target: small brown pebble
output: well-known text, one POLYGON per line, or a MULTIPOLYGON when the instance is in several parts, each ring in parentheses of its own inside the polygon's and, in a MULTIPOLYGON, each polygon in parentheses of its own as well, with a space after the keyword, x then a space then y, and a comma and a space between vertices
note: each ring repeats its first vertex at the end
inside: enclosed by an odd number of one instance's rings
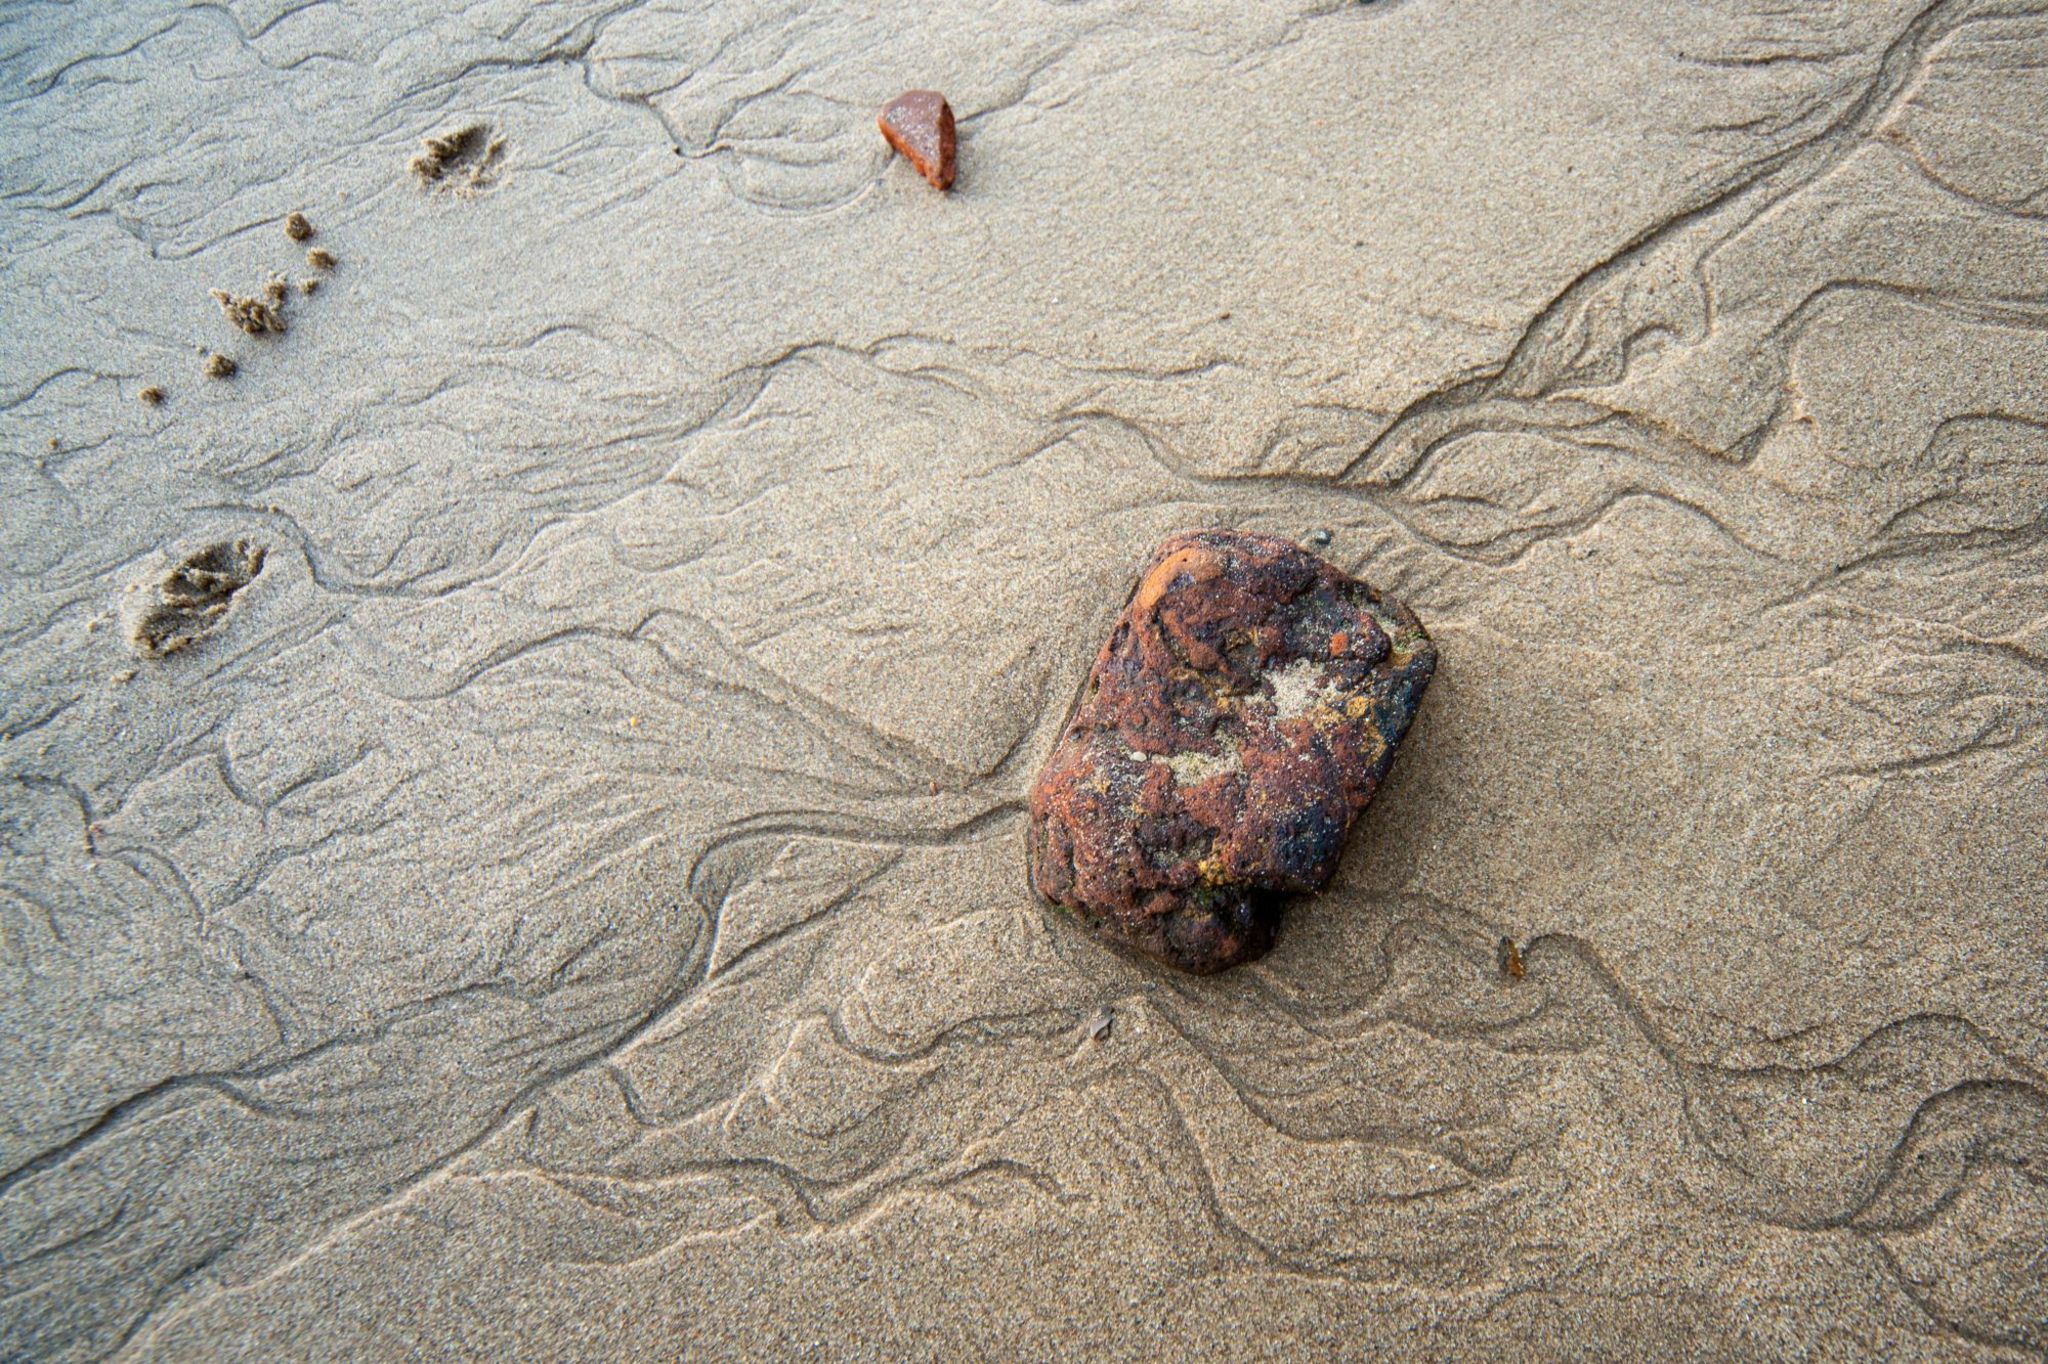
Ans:
POLYGON ((62 449, 61 439, 57 437, 50 437, 47 443, 47 448, 52 451, 57 451, 62 449))
POLYGON ((306 216, 301 212, 295 211, 287 216, 284 224, 285 232, 289 239, 295 242, 301 242, 309 239, 315 235, 315 230, 306 216))
POLYGON ((957 139, 954 115, 944 97, 934 90, 911 90, 889 101, 882 109, 878 121, 883 136, 895 150, 902 154, 934 187, 946 191, 955 179, 957 139))
POLYGON ((318 270, 332 270, 337 263, 336 257, 326 249, 318 247, 308 249, 306 259, 309 267, 318 270))
POLYGON ((1522 979, 1527 973, 1520 948, 1511 937, 1504 937, 1500 940, 1499 949, 1500 967, 1504 974, 1513 979, 1522 979))
POLYGON ((164 390, 160 387, 153 384, 142 389, 138 396, 145 405, 156 406, 162 404, 166 396, 164 390))
POLYGON ((227 378, 232 376, 238 371, 235 361, 224 355, 216 352, 208 355, 202 370, 208 377, 219 378, 227 378))

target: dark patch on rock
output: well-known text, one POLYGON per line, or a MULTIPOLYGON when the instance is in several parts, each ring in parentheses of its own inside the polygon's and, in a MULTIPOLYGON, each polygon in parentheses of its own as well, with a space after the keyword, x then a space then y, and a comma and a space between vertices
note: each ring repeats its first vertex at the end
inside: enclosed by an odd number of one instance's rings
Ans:
POLYGON ((883 136, 895 150, 902 154, 934 187, 945 191, 955 179, 957 142, 954 115, 943 96, 931 90, 911 90, 887 102, 877 119, 883 136))
POLYGON ((128 638, 133 651, 145 658, 159 658, 177 652, 221 627, 233 597, 261 571, 267 548, 246 540, 212 545, 197 551, 169 569, 148 591, 148 596, 129 625, 128 638))
POLYGON ((1436 650, 1414 613, 1288 541, 1226 529, 1173 535, 1151 556, 1031 793, 1028 858, 1033 887, 1102 937, 1192 972, 1207 973, 1262 956, 1272 946, 1286 896, 1319 889, 1336 869, 1347 832, 1382 782, 1436 666, 1436 650))

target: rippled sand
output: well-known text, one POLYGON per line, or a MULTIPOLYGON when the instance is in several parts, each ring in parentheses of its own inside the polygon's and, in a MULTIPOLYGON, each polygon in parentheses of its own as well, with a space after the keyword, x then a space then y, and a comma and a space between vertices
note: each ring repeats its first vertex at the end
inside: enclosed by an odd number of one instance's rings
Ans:
POLYGON ((2039 1358, 2048 1326, 2048 13, 2021 0, 1817 6, 944 0, 931 6, 243 3, 170 8, 89 0, 9 9, 0 32, 0 1356, 56 1359, 1392 1357, 2039 1358), (1325 554, 1417 609, 1443 651, 1424 709, 1329 894, 1297 907, 1272 957, 1215 979, 1181 979, 1113 955, 1034 906, 1022 874, 1022 797, 1144 553, 1173 529, 1214 523, 1332 541, 1325 554), (960 117, 960 179, 944 196, 887 153, 873 111, 910 86, 942 88, 960 117), (260 297, 280 271, 284 331, 245 335, 207 294, 260 297))

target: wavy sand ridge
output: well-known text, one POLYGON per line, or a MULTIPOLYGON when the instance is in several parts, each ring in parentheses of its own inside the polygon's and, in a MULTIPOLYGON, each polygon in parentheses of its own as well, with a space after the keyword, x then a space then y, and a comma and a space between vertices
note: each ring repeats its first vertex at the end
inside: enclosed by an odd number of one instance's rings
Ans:
POLYGON ((418 15, 378 4, 25 7, 4 19, 0 507, 0 1355, 66 1359, 730 1354, 973 1358, 1439 1354, 2036 1358, 2048 1345, 2048 784, 2048 12, 2027 0, 1796 7, 1587 4, 1560 16, 1436 4, 956 5, 859 17, 797 3, 688 14, 653 3, 418 15), (1146 548, 1203 523, 1334 540, 1324 554, 1415 608, 1442 649, 1438 676, 1334 883, 1260 964, 1205 981, 1172 980, 1108 954, 1035 911, 1022 876, 1023 794, 1146 548), (263 560, 185 648, 137 658, 123 614, 181 555, 243 543, 263 560), (279 224, 302 209, 342 262, 285 335, 244 338, 206 294, 301 258, 279 224), (958 112, 960 178, 947 197, 890 168, 873 111, 928 83, 958 112), (475 124, 501 141, 486 194, 435 193, 405 169, 423 139, 475 124), (201 378, 199 347, 236 358, 232 382, 201 378))

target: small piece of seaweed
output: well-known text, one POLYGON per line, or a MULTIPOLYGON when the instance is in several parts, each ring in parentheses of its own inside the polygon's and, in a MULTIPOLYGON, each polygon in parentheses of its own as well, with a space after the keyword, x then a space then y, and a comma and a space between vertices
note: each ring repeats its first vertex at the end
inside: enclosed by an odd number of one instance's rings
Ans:
POLYGON ((1503 936, 1500 941, 1498 953, 1501 971, 1511 979, 1522 979, 1527 972, 1520 947, 1513 938, 1503 936))

